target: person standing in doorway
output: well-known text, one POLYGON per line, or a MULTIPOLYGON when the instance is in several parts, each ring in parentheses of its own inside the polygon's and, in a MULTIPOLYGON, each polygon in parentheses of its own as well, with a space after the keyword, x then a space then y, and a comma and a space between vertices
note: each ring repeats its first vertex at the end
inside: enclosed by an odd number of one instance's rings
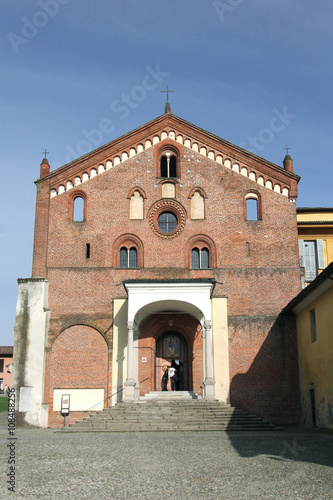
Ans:
POLYGON ((165 365, 163 368, 162 385, 162 391, 167 391, 168 375, 168 367, 165 365))
POLYGON ((173 360, 171 365, 169 369, 169 372, 171 384, 171 389, 172 391, 176 391, 176 366, 174 360, 173 360))

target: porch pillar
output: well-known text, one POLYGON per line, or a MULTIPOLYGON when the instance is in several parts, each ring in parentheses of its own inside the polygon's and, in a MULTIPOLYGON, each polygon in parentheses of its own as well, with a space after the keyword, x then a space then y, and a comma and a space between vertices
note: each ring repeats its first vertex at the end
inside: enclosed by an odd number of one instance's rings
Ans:
POLYGON ((204 395, 205 399, 215 399, 215 385, 213 365, 213 360, 212 337, 212 328, 211 321, 207 320, 204 324, 205 342, 205 370, 204 391, 204 395))
POLYGON ((127 377, 124 386, 125 386, 124 395, 124 401, 131 401, 135 400, 135 392, 134 369, 134 365, 133 367, 134 359, 134 323, 130 321, 127 323, 128 333, 127 358, 127 377))
POLYGON ((134 349, 133 370, 133 376, 135 384, 135 399, 139 401, 140 395, 140 385, 138 369, 139 355, 139 334, 140 334, 138 330, 134 330, 134 349))

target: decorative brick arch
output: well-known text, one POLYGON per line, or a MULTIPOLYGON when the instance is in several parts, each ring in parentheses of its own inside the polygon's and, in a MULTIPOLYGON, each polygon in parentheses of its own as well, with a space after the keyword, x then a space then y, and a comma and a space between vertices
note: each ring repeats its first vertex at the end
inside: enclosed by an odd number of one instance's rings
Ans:
POLYGON ((194 192, 199 192, 201 196, 205 199, 208 197, 204 190, 201 187, 195 186, 190 192, 188 196, 188 200, 189 199, 196 193, 194 192))
POLYGON ((124 247, 128 249, 135 247, 137 251, 137 267, 143 267, 144 263, 144 249, 142 241, 136 236, 132 234, 124 234, 119 237, 115 240, 113 247, 113 266, 119 269, 120 265, 120 249, 124 247))
POLYGON ((206 235, 198 234, 189 239, 186 246, 186 250, 185 254, 186 264, 185 262, 186 267, 191 268, 191 252, 193 248, 197 248, 200 250, 204 248, 208 248, 209 252, 209 256, 210 268, 216 268, 216 262, 217 256, 216 247, 214 241, 206 235))
POLYGON ((188 197, 190 200, 190 211, 192 220, 201 220, 205 219, 205 214, 206 210, 205 203, 206 205, 205 199, 206 201, 207 196, 205 192, 202 188, 196 187, 191 190, 191 191, 188 197))
POLYGON ((157 145, 155 146, 154 151, 154 155, 156 159, 156 177, 159 178, 161 177, 160 168, 161 157, 168 151, 176 157, 176 177, 179 178, 181 177, 181 164, 182 150, 179 144, 173 141, 168 138, 166 138, 157 145))
POLYGON ((70 221, 74 221, 74 207, 75 199, 80 198, 82 198, 84 203, 83 210, 83 221, 85 221, 87 217, 87 195, 83 190, 79 189, 73 189, 70 194, 68 198, 68 217, 70 221))
POLYGON ((153 204, 149 211, 148 216, 150 226, 153 231, 157 235, 162 238, 167 239, 173 238, 179 235, 184 229, 187 216, 186 212, 183 206, 177 201, 173 199, 162 199, 157 202, 153 204), (163 233, 160 229, 158 225, 158 217, 164 212, 170 212, 174 214, 177 220, 177 224, 176 228, 173 232, 167 233, 163 233))
POLYGON ((133 196, 136 191, 138 191, 143 198, 146 199, 147 197, 144 190, 140 187, 138 186, 134 186, 130 191, 127 197, 129 199, 133 196))
POLYGON ((252 189, 251 189, 247 191, 246 192, 243 199, 243 208, 244 220, 247 220, 247 200, 252 199, 256 200, 257 202, 257 221, 262 220, 262 200, 259 191, 252 189))
POLYGON ((86 325, 76 324, 65 329, 57 335, 52 345, 49 356, 49 361, 48 382, 49 394, 50 410, 53 410, 53 389, 104 389, 105 399, 108 395, 108 374, 109 370, 108 349, 107 342, 100 332, 93 328, 86 325))

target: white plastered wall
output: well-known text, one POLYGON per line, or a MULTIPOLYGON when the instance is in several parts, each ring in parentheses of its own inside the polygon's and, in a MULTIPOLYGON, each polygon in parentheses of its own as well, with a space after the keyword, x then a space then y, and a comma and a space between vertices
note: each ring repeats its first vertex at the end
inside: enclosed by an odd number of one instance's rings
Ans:
POLYGON ((99 411, 103 410, 104 406, 104 389, 67 389, 54 389, 53 411, 61 411, 61 402, 63 394, 68 394, 70 397, 70 411, 85 411, 89 410, 94 411, 99 411))
POLYGON ((48 280, 41 278, 33 278, 18 281, 18 289, 14 341, 13 375, 12 386, 15 390, 16 398, 16 410, 23 415, 24 421, 31 425, 46 427, 48 423, 48 405, 42 405, 44 382, 44 370, 45 350, 48 327, 49 313, 47 305, 48 297, 48 280))
POLYGON ((212 325, 213 347, 214 372, 215 386, 215 397, 221 401, 228 403, 229 401, 230 382, 229 369, 229 359, 228 336, 227 302, 227 298, 223 297, 219 298, 212 298, 212 325))
POLYGON ((111 404, 113 405, 122 400, 122 392, 116 392, 121 390, 126 379, 127 373, 127 329, 128 307, 128 303, 127 299, 114 299, 113 337, 112 369, 112 382, 111 395, 112 393, 111 404))

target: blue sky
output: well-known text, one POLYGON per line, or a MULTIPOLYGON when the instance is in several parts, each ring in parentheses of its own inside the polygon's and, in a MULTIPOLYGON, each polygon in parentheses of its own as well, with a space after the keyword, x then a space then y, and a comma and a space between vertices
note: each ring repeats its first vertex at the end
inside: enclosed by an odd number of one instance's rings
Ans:
POLYGON ((1 130, 1 198, 0 240, 1 266, 0 345, 12 345, 15 317, 17 278, 31 277, 35 200, 34 180, 38 179, 42 152, 46 147, 52 170, 162 114, 164 110, 166 85, 175 92, 170 97, 172 113, 282 166, 285 145, 289 144, 295 172, 300 175, 298 206, 332 206, 332 168, 331 164, 333 120, 332 105, 333 3, 329 0, 315 2, 308 0, 278 0, 271 2, 264 0, 173 0, 166 2, 159 0, 48 0, 16 2, 3 0, 1 5, 0 36, 1 77, 0 82, 1 130), (271 125, 276 112, 284 115, 284 122, 277 132, 271 125), (140 89, 147 80, 150 88, 143 93, 140 89), (120 112, 119 103, 127 99, 127 103, 120 112), (153 72, 159 74, 155 79, 146 77, 153 72), (109 126, 100 128, 106 119, 109 126))

